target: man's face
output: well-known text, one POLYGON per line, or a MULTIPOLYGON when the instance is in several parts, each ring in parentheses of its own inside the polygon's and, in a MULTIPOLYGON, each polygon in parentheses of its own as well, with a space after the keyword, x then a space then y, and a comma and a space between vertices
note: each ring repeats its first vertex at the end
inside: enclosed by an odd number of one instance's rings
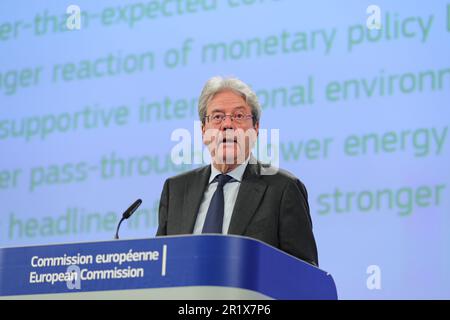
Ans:
POLYGON ((213 161, 218 164, 238 164, 243 163, 248 156, 255 143, 258 133, 259 123, 253 124, 252 114, 250 107, 242 97, 232 91, 228 90, 216 94, 207 106, 206 114, 207 118, 202 126, 203 141, 209 150, 213 161), (235 119, 230 119, 232 115, 235 119))

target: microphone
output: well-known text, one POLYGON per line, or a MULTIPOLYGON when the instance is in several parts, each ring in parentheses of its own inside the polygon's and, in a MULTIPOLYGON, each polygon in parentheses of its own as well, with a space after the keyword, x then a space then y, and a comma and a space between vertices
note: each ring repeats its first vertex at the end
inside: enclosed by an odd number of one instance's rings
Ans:
POLYGON ((119 239, 119 230, 122 222, 126 219, 130 218, 131 216, 137 209, 142 203, 142 201, 141 199, 137 199, 123 214, 121 219, 117 227, 115 237, 114 239, 119 239))

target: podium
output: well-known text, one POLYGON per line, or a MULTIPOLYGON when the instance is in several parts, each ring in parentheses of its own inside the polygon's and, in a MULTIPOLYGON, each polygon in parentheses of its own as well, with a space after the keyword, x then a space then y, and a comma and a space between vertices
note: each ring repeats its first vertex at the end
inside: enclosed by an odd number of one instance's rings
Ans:
POLYGON ((326 272, 264 243, 247 237, 218 235, 190 235, 188 236, 172 236, 133 240, 119 240, 100 242, 35 246, 0 249, 0 299, 194 299, 290 299, 337 299, 337 292, 332 276, 326 272))

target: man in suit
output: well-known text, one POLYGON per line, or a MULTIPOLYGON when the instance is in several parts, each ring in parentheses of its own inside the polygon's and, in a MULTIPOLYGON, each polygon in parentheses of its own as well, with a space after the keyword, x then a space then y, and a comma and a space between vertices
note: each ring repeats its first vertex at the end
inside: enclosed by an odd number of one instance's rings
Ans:
POLYGON ((257 97, 248 85, 235 78, 214 77, 207 81, 202 91, 199 101, 199 115, 202 122, 203 141, 208 148, 211 155, 211 165, 192 170, 166 180, 161 196, 159 211, 159 224, 157 236, 184 234, 218 233, 240 235, 258 239, 318 267, 317 250, 312 228, 306 189, 302 182, 289 172, 262 164, 252 156, 251 151, 258 133, 261 110, 257 97))

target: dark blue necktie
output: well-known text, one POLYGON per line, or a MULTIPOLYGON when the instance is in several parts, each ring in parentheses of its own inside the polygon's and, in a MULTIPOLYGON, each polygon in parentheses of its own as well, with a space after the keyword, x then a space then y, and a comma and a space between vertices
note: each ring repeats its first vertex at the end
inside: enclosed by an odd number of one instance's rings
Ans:
POLYGON ((222 233, 222 229, 224 213, 224 199, 223 186, 233 178, 228 175, 222 174, 218 174, 214 180, 214 181, 218 181, 217 189, 214 193, 209 206, 203 227, 202 233, 222 233))

